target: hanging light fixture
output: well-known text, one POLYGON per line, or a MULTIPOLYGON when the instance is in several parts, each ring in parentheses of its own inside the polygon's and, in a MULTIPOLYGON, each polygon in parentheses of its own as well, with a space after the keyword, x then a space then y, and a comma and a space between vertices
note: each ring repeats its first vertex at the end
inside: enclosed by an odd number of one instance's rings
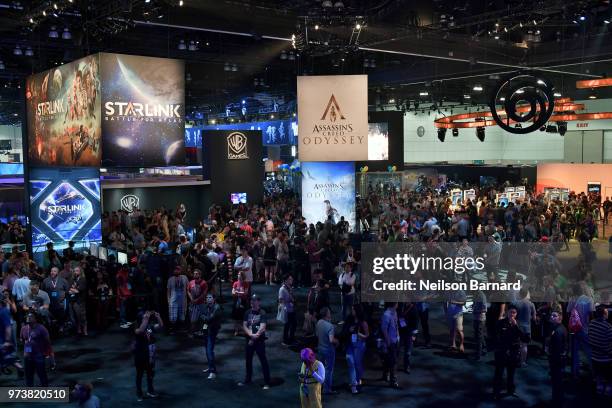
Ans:
POLYGON ((287 58, 287 54, 285 50, 283 50, 280 55, 280 59, 282 60, 286 60, 287 58))
POLYGON ((191 42, 190 40, 190 43, 188 47, 189 51, 196 51, 198 48, 196 42, 192 40, 191 42))
POLYGON ((4 62, 1 60, 0 61, 0 70, 5 70, 6 67, 5 66, 4 62))
POLYGON ((227 61, 224 65, 224 71, 229 72, 227 71, 231 71, 231 67, 229 63, 227 61))
POLYGON ((18 46, 17 45, 13 51, 13 54, 17 56, 19 56, 23 55, 22 49, 18 46))
POLYGON ((187 46, 186 48, 185 40, 180 39, 182 40, 179 41, 178 48, 180 50, 186 50, 187 46))
POLYGON ((293 61, 295 60, 295 55, 293 51, 291 51, 290 53, 289 51, 288 60, 293 61))
POLYGON ((63 32, 62 35, 62 39, 66 40, 70 40, 72 37, 70 30, 66 27, 63 32))
POLYGON ((233 72, 237 72, 238 71, 238 67, 237 64, 233 64, 231 67, 231 71, 233 72))
POLYGON ((49 32, 49 38, 53 38, 55 39, 59 37, 56 26, 52 26, 50 31, 49 32))
POLYGON ((333 7, 333 4, 331 0, 326 0, 322 2, 321 6, 324 8, 329 8, 333 7))
POLYGON ((25 56, 32 57, 34 54, 32 48, 28 46, 25 51, 25 56))
POLYGON ((343 9, 344 7, 344 5, 342 1, 336 1, 334 4, 334 8, 339 9, 343 9))

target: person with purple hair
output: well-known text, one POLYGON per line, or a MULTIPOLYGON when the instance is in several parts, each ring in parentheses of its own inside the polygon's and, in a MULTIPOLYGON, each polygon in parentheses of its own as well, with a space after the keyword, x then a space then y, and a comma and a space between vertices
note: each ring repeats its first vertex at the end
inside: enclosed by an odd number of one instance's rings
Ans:
POLYGON ((321 393, 322 385, 325 379, 325 369, 323 363, 317 360, 314 351, 308 347, 301 350, 300 356, 302 363, 299 375, 301 408, 322 408, 321 393))

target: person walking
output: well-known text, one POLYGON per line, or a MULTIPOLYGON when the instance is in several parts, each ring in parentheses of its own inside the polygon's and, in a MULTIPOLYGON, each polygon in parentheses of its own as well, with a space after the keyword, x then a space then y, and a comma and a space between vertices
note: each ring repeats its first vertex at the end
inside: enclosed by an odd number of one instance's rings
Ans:
POLYGON ((283 280, 283 284, 279 289, 278 299, 279 303, 279 314, 284 316, 283 340, 282 345, 289 346, 295 342, 295 333, 297 324, 295 308, 294 302, 296 301, 293 292, 293 279, 292 275, 286 275, 283 280))
POLYGON ((214 349, 216 343, 216 339, 221 326, 221 307, 216 303, 216 299, 212 293, 208 293, 206 297, 206 304, 200 317, 203 323, 202 330, 204 335, 206 352, 208 364, 208 368, 203 371, 209 374, 207 379, 215 379, 217 371, 216 369, 214 349))
POLYGON ((246 347, 246 375, 245 380, 238 383, 237 386, 244 386, 252 382, 252 373, 253 369, 252 365, 254 354, 257 354, 261 364, 264 377, 264 384, 262 388, 267 391, 270 387, 270 373, 268 361, 266 355, 265 341, 267 325, 267 317, 265 312, 261 307, 261 298, 255 294, 251 298, 251 308, 245 313, 243 323, 243 330, 247 340, 246 347))
POLYGON ((407 374, 409 374, 411 370, 411 362, 410 360, 418 331, 418 312, 415 304, 410 302, 408 303, 402 303, 398 308, 398 317, 400 340, 400 344, 403 348, 403 371, 407 374))
POLYGON ((176 266, 174 270, 174 275, 168 279, 167 286, 167 297, 169 312, 169 328, 170 334, 174 330, 176 330, 179 324, 185 322, 185 313, 186 309, 188 278, 182 273, 182 269, 180 266, 176 266))
POLYGON ((395 372, 399 339, 399 327, 397 311, 398 304, 395 302, 389 302, 385 304, 386 309, 381 320, 382 343, 383 365, 383 380, 388 382, 392 388, 399 388, 395 372))
POLYGON ((497 339, 495 355, 494 395, 494 397, 498 401, 501 397, 502 382, 504 370, 507 372, 506 387, 509 395, 515 395, 516 388, 514 381, 515 370, 520 364, 520 353, 521 341, 524 336, 517 322, 517 309, 515 305, 510 305, 507 313, 507 317, 497 322, 497 339))
POLYGON ((345 262, 344 263, 344 271, 340 275, 338 279, 338 284, 341 289, 342 297, 342 308, 341 317, 343 323, 351 312, 351 308, 353 304, 354 300, 355 293, 356 275, 353 273, 354 261, 350 260, 345 262))
POLYGON ((138 315, 138 322, 135 331, 135 339, 133 345, 133 349, 136 372, 136 378, 137 400, 142 401, 144 397, 142 389, 142 378, 146 372, 147 377, 147 396, 154 399, 158 396, 155 392, 153 382, 156 357, 156 341, 154 333, 163 329, 163 322, 158 312, 152 311, 147 311, 138 315))
POLYGON ((27 387, 34 387, 34 373, 39 377, 41 387, 48 387, 48 380, 45 365, 45 358, 51 348, 51 345, 48 331, 43 325, 39 323, 37 314, 31 312, 26 315, 26 323, 21 330, 20 337, 24 344, 24 359, 25 381, 27 387))
POLYGON ((321 317, 317 323, 316 328, 316 332, 318 340, 318 351, 320 360, 322 361, 325 367, 325 380, 323 384, 323 393, 330 396, 338 393, 332 389, 333 378, 333 374, 335 363, 335 347, 339 342, 335 335, 335 330, 334 326, 331 322, 331 312, 329 308, 323 307, 320 312, 321 317))
POLYGON ((315 358, 317 357, 311 348, 303 348, 300 354, 302 362, 299 375, 300 391, 299 389, 301 408, 322 408, 321 387, 325 380, 325 368, 323 364, 315 358))
POLYGON ((193 279, 188 284, 187 294, 189 299, 190 307, 190 316, 191 332, 194 333, 198 330, 197 326, 200 324, 200 317, 205 306, 205 300, 208 289, 207 282, 202 277, 202 272, 198 269, 193 270, 193 279))
POLYGON ((562 314, 561 310, 553 310, 550 315, 550 320, 552 327, 552 334, 550 334, 548 351, 549 353, 548 357, 549 363, 550 374, 552 385, 552 405, 556 407, 563 407, 563 383, 562 383, 567 357, 567 332, 562 323, 562 314))
POLYGON ((346 350, 346 358, 348 366, 349 376, 349 380, 352 394, 358 394, 361 383, 364 370, 363 361, 363 357, 366 350, 366 341, 369 336, 369 329, 361 304, 355 304, 352 308, 352 313, 348 317, 344 327, 346 335, 344 337, 347 343, 346 350))

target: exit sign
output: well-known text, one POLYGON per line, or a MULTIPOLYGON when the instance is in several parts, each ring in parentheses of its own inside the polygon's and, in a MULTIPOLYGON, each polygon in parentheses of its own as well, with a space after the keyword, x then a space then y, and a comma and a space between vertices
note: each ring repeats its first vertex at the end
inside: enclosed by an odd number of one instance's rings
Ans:
POLYGON ((586 123, 577 123, 576 126, 578 128, 587 128, 588 126, 588 122, 584 122, 586 123))

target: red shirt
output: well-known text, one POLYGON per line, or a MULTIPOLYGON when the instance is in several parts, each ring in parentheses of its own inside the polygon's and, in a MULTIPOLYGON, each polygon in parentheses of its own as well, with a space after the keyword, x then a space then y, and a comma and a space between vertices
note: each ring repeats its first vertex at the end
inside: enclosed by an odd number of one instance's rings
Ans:
POLYGON ((205 280, 201 279, 199 283, 194 279, 190 281, 187 288, 191 296, 194 300, 193 304, 203 304, 205 301, 205 297, 208 290, 207 283, 205 280), (200 299, 196 300, 199 296, 203 296, 200 299))

